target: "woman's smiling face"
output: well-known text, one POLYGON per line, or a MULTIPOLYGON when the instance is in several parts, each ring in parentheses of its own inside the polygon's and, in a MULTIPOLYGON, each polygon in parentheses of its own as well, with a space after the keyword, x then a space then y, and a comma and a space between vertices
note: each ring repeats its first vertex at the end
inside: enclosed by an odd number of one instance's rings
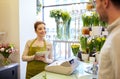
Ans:
POLYGON ((39 24, 36 29, 36 33, 38 37, 44 37, 46 33, 46 29, 44 24, 39 24))

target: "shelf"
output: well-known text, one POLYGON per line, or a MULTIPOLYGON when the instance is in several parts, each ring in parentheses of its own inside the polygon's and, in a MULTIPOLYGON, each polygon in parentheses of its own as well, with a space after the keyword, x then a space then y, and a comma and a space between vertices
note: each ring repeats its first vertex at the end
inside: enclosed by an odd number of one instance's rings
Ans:
POLYGON ((0 35, 5 35, 5 32, 0 32, 0 35))
POLYGON ((4 66, 0 66, 0 79, 18 79, 18 68, 19 64, 17 63, 11 63, 11 64, 4 66))

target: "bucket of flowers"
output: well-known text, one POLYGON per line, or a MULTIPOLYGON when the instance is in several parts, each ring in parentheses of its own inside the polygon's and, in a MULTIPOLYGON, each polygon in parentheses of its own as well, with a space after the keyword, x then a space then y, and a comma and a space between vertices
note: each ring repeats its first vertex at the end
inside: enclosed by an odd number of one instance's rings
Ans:
POLYGON ((5 43, 0 43, 0 53, 4 58, 2 62, 3 65, 7 65, 10 64, 10 60, 8 60, 8 59, 11 54, 16 52, 16 50, 14 44, 8 44, 10 43, 3 44, 5 43))
POLYGON ((71 47, 72 51, 74 56, 78 56, 77 55, 80 50, 79 49, 80 45, 78 44, 72 44, 71 47))
POLYGON ((95 43, 96 55, 96 60, 99 64, 99 54, 101 50, 101 49, 103 46, 106 40, 106 37, 102 36, 103 37, 96 37, 95 39, 95 43))

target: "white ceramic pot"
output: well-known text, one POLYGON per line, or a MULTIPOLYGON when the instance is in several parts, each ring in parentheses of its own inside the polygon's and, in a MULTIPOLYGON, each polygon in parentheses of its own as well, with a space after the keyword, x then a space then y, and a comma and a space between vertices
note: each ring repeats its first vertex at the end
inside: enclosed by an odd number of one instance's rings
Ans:
POLYGON ((92 26, 92 34, 91 32, 92 36, 100 36, 102 31, 102 27, 98 26, 94 26, 93 28, 92 26))
POLYGON ((82 59, 84 62, 88 62, 89 54, 83 54, 82 52, 82 59))
POLYGON ((94 63, 95 61, 95 57, 89 57, 89 61, 90 63, 94 63))

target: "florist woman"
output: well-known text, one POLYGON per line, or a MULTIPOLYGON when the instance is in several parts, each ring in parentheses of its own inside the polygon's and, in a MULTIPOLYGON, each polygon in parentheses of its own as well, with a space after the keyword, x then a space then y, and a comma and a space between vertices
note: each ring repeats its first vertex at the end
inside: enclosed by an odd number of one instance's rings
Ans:
POLYGON ((35 34, 36 32, 37 36, 35 39, 29 40, 27 42, 25 46, 24 53, 23 51, 22 59, 23 61, 27 61, 26 77, 26 79, 29 79, 39 73, 43 71, 45 66, 48 64, 46 63, 51 63, 53 61, 52 56, 52 44, 48 42, 44 39, 44 37, 46 33, 45 23, 40 21, 39 21, 35 23, 34 26, 35 34), (36 52, 42 52, 44 51, 48 51, 45 53, 49 52, 47 58, 45 55, 47 54, 45 54, 42 56, 36 54, 36 52))

